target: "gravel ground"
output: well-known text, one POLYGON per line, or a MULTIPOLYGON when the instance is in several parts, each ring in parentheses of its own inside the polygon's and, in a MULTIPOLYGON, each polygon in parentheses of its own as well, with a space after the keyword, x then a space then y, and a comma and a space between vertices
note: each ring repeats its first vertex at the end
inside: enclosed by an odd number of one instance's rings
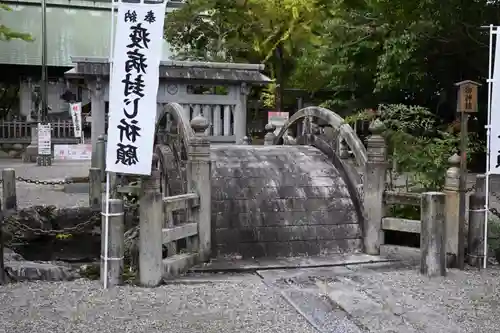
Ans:
POLYGON ((168 285, 152 289, 127 286, 103 290, 98 281, 78 280, 73 282, 55 283, 32 283, 14 284, 0 287, 0 333, 38 333, 97 332, 102 333, 145 332, 149 333, 160 332, 190 333, 199 332, 207 333, 242 332, 275 332, 314 333, 314 329, 275 293, 259 281, 230 282, 196 285, 168 285))
POLYGON ((415 269, 389 270, 353 270, 357 272, 350 278, 359 286, 380 302, 384 302, 404 316, 408 312, 418 311, 422 318, 417 318, 417 321, 433 322, 436 327, 432 333, 445 332, 450 332, 444 325, 448 322, 460 328, 460 332, 479 332, 486 333, 500 332, 500 322, 498 318, 500 306, 500 268, 496 266, 480 272, 474 269, 464 271, 450 270, 446 278, 429 279, 420 275, 415 269))
MULTIPOLYGON (((79 193, 65 193, 59 190, 57 186, 32 184, 24 182, 17 181, 17 200, 19 209, 36 205, 54 205, 58 207, 88 206, 88 195, 79 193)), ((65 177, 74 176, 88 176, 88 170, 90 167, 90 161, 65 161, 55 162, 52 166, 48 167, 36 166, 36 164, 30 163, 24 164, 17 160, 0 159, 0 169, 10 168, 14 168, 16 172, 16 176, 36 180, 64 180, 65 177)))

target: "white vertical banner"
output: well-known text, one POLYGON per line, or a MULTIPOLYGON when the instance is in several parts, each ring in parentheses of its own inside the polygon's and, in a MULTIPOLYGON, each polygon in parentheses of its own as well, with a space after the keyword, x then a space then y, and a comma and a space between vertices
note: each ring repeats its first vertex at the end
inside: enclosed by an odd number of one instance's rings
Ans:
MULTIPOLYGON (((489 129, 490 138, 489 174, 500 174, 500 39, 495 33, 495 50, 493 58, 493 69, 491 94, 490 119, 490 131, 489 129)), ((496 27, 495 31, 497 31, 496 27)))
POLYGON ((127 174, 150 175, 153 150, 157 102, 157 94, 159 82, 159 66, 162 53, 164 20, 166 3, 125 3, 121 2, 118 7, 118 11, 112 64, 111 93, 109 107, 108 137, 106 157, 106 171, 127 174))
POLYGON ((82 106, 80 102, 76 103, 74 103, 70 104, 70 113, 71 113, 74 130, 74 136, 78 138, 82 138, 82 106))

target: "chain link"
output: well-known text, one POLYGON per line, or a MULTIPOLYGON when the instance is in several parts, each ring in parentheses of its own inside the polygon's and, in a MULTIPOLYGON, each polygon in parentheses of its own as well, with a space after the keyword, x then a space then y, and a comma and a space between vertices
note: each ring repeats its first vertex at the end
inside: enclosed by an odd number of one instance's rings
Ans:
POLYGON ((53 229, 49 230, 45 230, 40 228, 32 228, 26 225, 19 222, 11 216, 11 217, 4 218, 3 223, 5 224, 9 224, 18 230, 22 232, 28 231, 37 234, 39 234, 55 236, 59 234, 63 234, 74 233, 82 230, 86 227, 90 225, 98 223, 101 221, 100 214, 96 214, 88 220, 71 227, 66 228, 57 230, 53 229))
POLYGON ((16 177, 16 180, 22 182, 39 185, 60 185, 71 184, 74 182, 71 180, 65 180, 53 181, 41 180, 35 179, 35 180, 27 178, 21 177, 16 177))

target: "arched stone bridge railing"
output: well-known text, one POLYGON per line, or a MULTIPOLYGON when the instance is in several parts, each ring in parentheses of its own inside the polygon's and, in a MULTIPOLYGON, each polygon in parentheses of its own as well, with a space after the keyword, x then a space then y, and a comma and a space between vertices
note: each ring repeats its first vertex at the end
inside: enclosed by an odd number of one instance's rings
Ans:
POLYGON ((344 121, 344 119, 334 112, 328 109, 320 107, 308 107, 298 111, 287 121, 274 140, 274 144, 305 144, 314 146, 329 156, 338 168, 340 163, 342 167, 346 171, 349 179, 357 190, 361 190, 359 186, 363 183, 362 175, 367 159, 367 151, 362 142, 349 124, 344 121), (295 138, 286 135, 287 130, 295 130, 297 126, 299 128, 295 138), (332 131, 331 135, 325 135, 325 127, 330 127, 332 131))
POLYGON ((189 168, 187 168, 188 154, 188 147, 195 134, 185 113, 183 107, 177 103, 167 103, 157 117, 155 132, 155 153, 158 157, 158 162, 156 166, 161 172, 161 187, 162 193, 166 196, 184 193, 188 190, 189 168))
POLYGON ((360 139, 349 124, 345 123, 344 119, 334 112, 328 109, 320 107, 307 107, 296 112, 285 124, 275 139, 275 144, 280 143, 286 131, 292 127, 295 124, 302 120, 304 124, 302 134, 314 134, 313 123, 310 118, 316 118, 321 120, 333 128, 339 138, 344 141, 350 148, 358 165, 363 168, 367 160, 367 151, 360 139))

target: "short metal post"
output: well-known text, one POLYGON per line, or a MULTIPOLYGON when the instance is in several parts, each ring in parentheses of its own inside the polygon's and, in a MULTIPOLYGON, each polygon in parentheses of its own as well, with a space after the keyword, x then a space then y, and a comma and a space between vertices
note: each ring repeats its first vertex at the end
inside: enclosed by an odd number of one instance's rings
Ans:
POLYGON ((468 255, 467 260, 469 265, 474 266, 481 267, 484 257, 483 253, 484 241, 484 235, 485 213, 484 213, 486 197, 485 188, 485 175, 478 175, 476 178, 476 191, 469 196, 469 217, 468 240, 468 255))
POLYGON ((89 168, 89 205, 91 209, 96 211, 100 210, 101 206, 102 195, 101 192, 102 188, 101 177, 101 170, 98 168, 89 168))
POLYGON ((422 194, 421 205, 421 273, 430 277, 441 276, 446 276, 446 245, 445 238, 446 234, 445 207, 445 194, 440 192, 427 192, 422 194))
POLYGON ((11 168, 2 170, 2 178, 3 182, 2 183, 3 198, 4 208, 3 206, 4 211, 17 210, 16 180, 15 170, 11 168))
POLYGON ((106 230, 105 222, 106 218, 105 214, 106 210, 106 202, 104 198, 102 201, 102 223, 101 250, 101 282, 104 286, 104 279, 107 278, 107 286, 111 287, 122 284, 123 280, 124 258, 124 210, 123 201, 119 199, 109 199, 109 211, 108 230, 106 230), (108 243, 108 253, 105 252, 106 239, 108 243), (107 269, 107 273, 105 270, 105 265, 107 269))

